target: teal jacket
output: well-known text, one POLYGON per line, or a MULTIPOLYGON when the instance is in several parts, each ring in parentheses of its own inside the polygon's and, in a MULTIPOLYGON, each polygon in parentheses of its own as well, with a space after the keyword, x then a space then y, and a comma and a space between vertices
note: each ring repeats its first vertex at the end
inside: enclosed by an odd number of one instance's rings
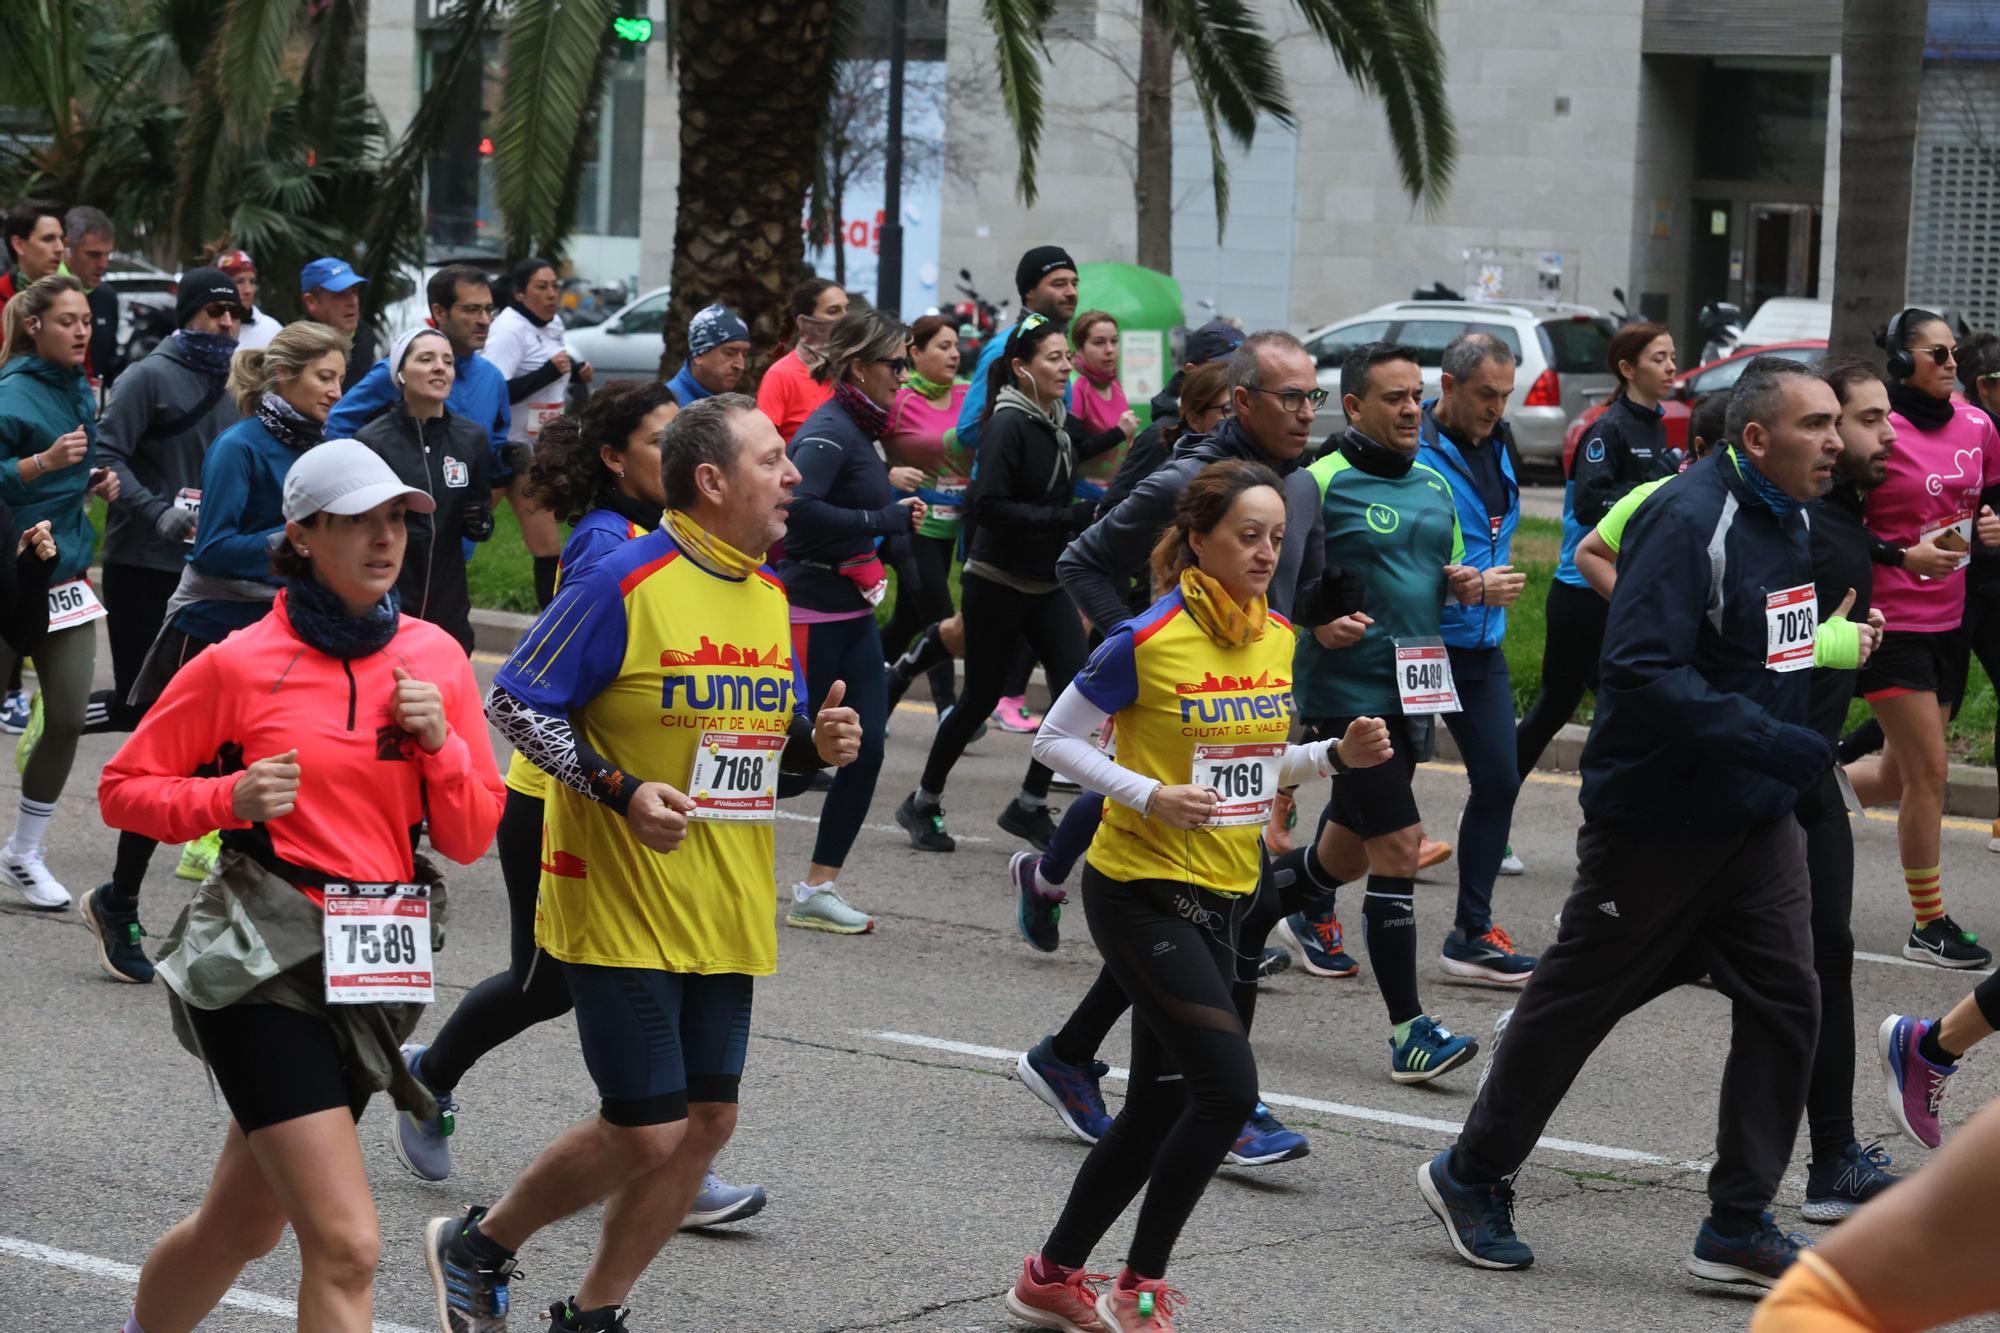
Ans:
POLYGON ((49 576, 52 584, 82 576, 91 564, 96 536, 85 507, 89 478, 97 458, 97 416, 88 380, 81 367, 66 371, 36 355, 17 356, 0 367, 0 499, 11 509, 21 532, 44 520, 49 521, 59 554, 49 576), (43 452, 59 437, 80 427, 86 430, 90 446, 82 463, 22 480, 17 461, 43 452))

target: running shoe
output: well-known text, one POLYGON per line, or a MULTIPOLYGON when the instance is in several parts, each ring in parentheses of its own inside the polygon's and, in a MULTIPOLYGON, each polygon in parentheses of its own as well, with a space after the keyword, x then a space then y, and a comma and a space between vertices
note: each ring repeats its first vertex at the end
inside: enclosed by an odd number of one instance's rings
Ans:
POLYGON ((1482 935, 1468 937, 1461 928, 1455 928, 1444 938, 1439 959, 1443 971, 1449 976, 1505 987, 1520 987, 1527 983, 1538 961, 1537 957, 1520 952, 1502 926, 1492 925, 1482 935))
POLYGON ((1831 1223, 1839 1221, 1896 1183, 1901 1178, 1884 1169, 1893 1162, 1878 1141, 1864 1148, 1857 1142, 1847 1143, 1838 1158, 1823 1163, 1816 1159, 1810 1162, 1802 1215, 1808 1222, 1831 1223))
POLYGON ((816 890, 802 902, 795 901, 785 919, 789 926, 851 935, 869 933, 875 928, 875 919, 847 905, 835 888, 828 886, 816 890))
POLYGON ((1391 1078, 1400 1085, 1428 1082, 1468 1062, 1478 1054, 1477 1040, 1452 1033, 1428 1015, 1421 1015, 1413 1021, 1406 1039, 1399 1045, 1392 1036, 1389 1041, 1392 1059, 1391 1078))
POLYGON ((1511 877, 1525 875, 1525 864, 1514 852, 1510 844, 1503 849, 1503 856, 1498 871, 1498 875, 1511 877))
POLYGON ((212 831, 184 845, 180 859, 175 871, 176 877, 199 882, 204 881, 214 870, 221 851, 220 831, 212 831))
POLYGON ((543 1318, 554 1333, 629 1333, 625 1318, 630 1311, 624 1307, 609 1306, 579 1311, 573 1300, 552 1302, 543 1318))
POLYGON ((1158 1279, 1139 1279, 1130 1288, 1113 1281, 1097 1298, 1097 1315, 1107 1333, 1174 1333, 1172 1316, 1186 1307, 1187 1299, 1183 1293, 1158 1279))
POLYGON ((1280 789, 1274 796, 1271 810, 1263 836, 1265 846, 1272 857, 1281 856, 1294 850, 1293 830, 1297 820, 1296 800, 1290 792, 1280 789))
POLYGON ((440 1333, 505 1333, 509 1309, 509 1283, 517 1270, 514 1258, 492 1266, 473 1256, 463 1239, 466 1227, 485 1213, 484 1207, 472 1207, 461 1217, 433 1217, 425 1227, 425 1260, 434 1288, 440 1333))
POLYGON ((67 909, 73 899, 67 890, 48 870, 39 849, 30 855, 17 854, 9 847, 0 850, 0 884, 14 888, 23 898, 27 906, 40 910, 55 911, 67 909))
POLYGON ((1086 1144, 1095 1145, 1112 1124, 1112 1116, 1107 1112, 1099 1083, 1109 1072, 1109 1066, 1098 1060, 1081 1067, 1059 1060, 1053 1053, 1053 1036, 1046 1036, 1017 1059, 1016 1076, 1040 1100, 1056 1112, 1068 1131, 1086 1144))
POLYGON ((1272 946, 1264 949, 1256 970, 1257 979, 1261 980, 1288 971, 1291 965, 1291 955, 1288 949, 1272 946))
POLYGON ((1779 1231, 1772 1214, 1765 1212, 1756 1230, 1745 1237, 1726 1237, 1716 1231, 1710 1221, 1704 1220, 1686 1264, 1688 1273, 1712 1282, 1773 1288, 1802 1250, 1811 1244, 1804 1236, 1779 1231))
POLYGON ((680 1225, 682 1230, 720 1226, 745 1219, 762 1211, 767 1202, 766 1192, 761 1185, 738 1186, 725 1182, 711 1171, 705 1175, 703 1188, 680 1225))
POLYGON ((1018 734, 1031 734, 1038 730, 1042 718, 1025 705, 1025 696, 1002 697, 992 712, 992 718, 1006 731, 1018 734))
POLYGON ((2000 819, 1996 819, 1991 823, 1988 848, 1989 852, 2000 853, 2000 819))
POLYGON ((996 822, 1003 831, 1029 842, 1037 852, 1047 852, 1053 840, 1056 828, 1055 820, 1046 804, 1029 809, 1016 796, 997 817, 996 822))
POLYGON ((1359 963, 1344 950, 1344 935, 1336 913, 1329 911, 1320 917, 1297 912, 1283 919, 1276 928, 1280 939, 1298 952, 1304 969, 1311 975, 1334 978, 1355 977, 1359 971, 1359 963))
POLYGON ((1913 926, 1902 951, 1905 958, 1949 969, 1985 968, 1992 963, 1992 952, 1978 944, 1978 936, 1961 928, 1948 914, 1920 926, 1913 926))
POLYGON ((1887 1101, 1893 1120, 1908 1138, 1928 1148, 1936 1149, 1942 1143, 1939 1115, 1947 1081, 1958 1070, 1956 1065, 1937 1065, 1922 1055, 1920 1045, 1932 1023, 1909 1016, 1891 1015, 1878 1028, 1878 1050, 1885 1066, 1887 1101))
POLYGON ((421 1060, 428 1046, 409 1043, 401 1048, 404 1064, 411 1077, 431 1091, 439 1113, 430 1119, 420 1120, 407 1111, 397 1110, 393 1124, 392 1147, 400 1163, 419 1179, 435 1182, 448 1180, 452 1171, 450 1138, 455 1131, 456 1102, 453 1094, 429 1088, 422 1075, 421 1060))
POLYGON ((23 774, 44 732, 45 726, 43 696, 37 691, 31 702, 29 717, 19 736, 16 747, 16 762, 17 772, 23 774))
POLYGON ((1453 852, 1452 844, 1423 837, 1420 843, 1418 865, 1420 870, 1431 868, 1449 859, 1453 852))
POLYGON ((1418 1189, 1429 1209, 1445 1224, 1453 1249, 1469 1264, 1487 1269, 1514 1270, 1528 1268, 1534 1260, 1531 1248, 1517 1236, 1513 1224, 1514 1196, 1511 1179, 1488 1185, 1460 1181, 1450 1173, 1451 1149, 1446 1148, 1416 1170, 1418 1189))
POLYGON ((1304 1136, 1284 1126, 1263 1103, 1259 1102, 1225 1157, 1225 1164, 1237 1166, 1259 1166, 1294 1160, 1309 1155, 1309 1145, 1304 1136))
POLYGON ((30 696, 23 690, 16 690, 7 693, 0 703, 0 731, 18 736, 26 730, 31 714, 30 696))
POLYGON ((1017 896, 1017 928, 1022 937, 1032 948, 1045 953, 1056 952, 1060 943, 1059 925, 1062 904, 1067 894, 1059 890, 1053 897, 1043 894, 1034 883, 1040 854, 1030 851, 1014 853, 1009 864, 1009 875, 1017 896))
POLYGON ((109 907, 106 901, 112 885, 105 884, 87 892, 79 905, 80 919, 93 938, 100 967, 112 980, 138 984, 151 983, 155 967, 145 954, 142 941, 145 934, 136 909, 120 910, 109 907))
POLYGON ((1103 1333, 1106 1327, 1098 1317, 1096 1304, 1099 1287, 1112 1281, 1109 1275, 1092 1273, 1078 1268, 1060 1282, 1039 1282, 1034 1276, 1036 1256, 1027 1256, 1023 1261, 1021 1275, 1004 1297, 1004 1305, 1014 1317, 1033 1327, 1056 1330, 1060 1333, 1103 1333))
POLYGON ((940 806, 925 811, 917 806, 915 793, 911 793, 896 809, 895 820, 909 835, 913 849, 944 853, 956 852, 956 842, 945 829, 944 814, 940 806))

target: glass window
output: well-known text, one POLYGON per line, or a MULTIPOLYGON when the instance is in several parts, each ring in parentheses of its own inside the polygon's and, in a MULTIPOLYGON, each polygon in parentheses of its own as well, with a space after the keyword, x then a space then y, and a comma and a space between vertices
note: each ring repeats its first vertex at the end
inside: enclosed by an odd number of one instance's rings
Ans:
MULTIPOLYGON (((1757 355, 1743 355, 1728 360, 1692 378, 1688 385, 1688 398, 1699 399, 1733 387, 1757 355)), ((1774 349, 1758 355, 1767 355, 1804 364, 1814 364, 1826 355, 1825 347, 1792 347, 1774 349)))
POLYGON ((1461 321, 1429 320, 1407 320, 1400 325, 1394 341, 1417 350, 1419 366, 1428 369, 1440 368, 1444 348, 1466 330, 1467 325, 1461 321))
POLYGON ((1306 343, 1307 349, 1319 367, 1325 369, 1338 369, 1356 346, 1384 339, 1390 326, 1388 321, 1369 321, 1337 327, 1306 343))
POLYGON ((670 299, 670 293, 660 292, 635 304, 620 317, 618 330, 619 334, 658 334, 664 331, 670 299))
POLYGON ((1544 351, 1551 368, 1560 374, 1610 374, 1607 359, 1611 335, 1609 321, 1584 318, 1567 318, 1540 323, 1538 327, 1544 351))

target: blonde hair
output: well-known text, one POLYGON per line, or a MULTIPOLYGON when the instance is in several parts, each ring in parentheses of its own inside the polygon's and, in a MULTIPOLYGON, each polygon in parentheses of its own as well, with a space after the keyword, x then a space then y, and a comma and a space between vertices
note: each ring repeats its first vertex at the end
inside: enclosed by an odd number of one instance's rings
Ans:
POLYGON ((274 390, 280 382, 296 379, 310 363, 333 351, 348 357, 352 349, 350 336, 314 320, 301 320, 285 326, 264 347, 239 349, 233 356, 226 389, 243 417, 253 417, 265 394, 274 390))
POLYGON ((62 294, 70 292, 83 296, 84 290, 79 280, 66 275, 51 275, 38 280, 19 291, 0 312, 0 366, 17 356, 32 354, 34 350, 32 336, 25 328, 26 320, 43 316, 62 294))

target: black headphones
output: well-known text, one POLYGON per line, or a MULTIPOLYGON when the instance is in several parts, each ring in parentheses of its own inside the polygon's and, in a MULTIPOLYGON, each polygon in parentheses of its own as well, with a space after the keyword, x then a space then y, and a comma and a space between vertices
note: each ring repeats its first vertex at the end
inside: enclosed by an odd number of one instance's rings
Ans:
POLYGON ((1903 329, 1904 319, 1913 308, 1902 308, 1890 321, 1884 335, 1886 349, 1888 353, 1886 367, 1888 375, 1897 381, 1905 380, 1914 375, 1916 368, 1915 356, 1904 346, 1905 339, 1903 329))

